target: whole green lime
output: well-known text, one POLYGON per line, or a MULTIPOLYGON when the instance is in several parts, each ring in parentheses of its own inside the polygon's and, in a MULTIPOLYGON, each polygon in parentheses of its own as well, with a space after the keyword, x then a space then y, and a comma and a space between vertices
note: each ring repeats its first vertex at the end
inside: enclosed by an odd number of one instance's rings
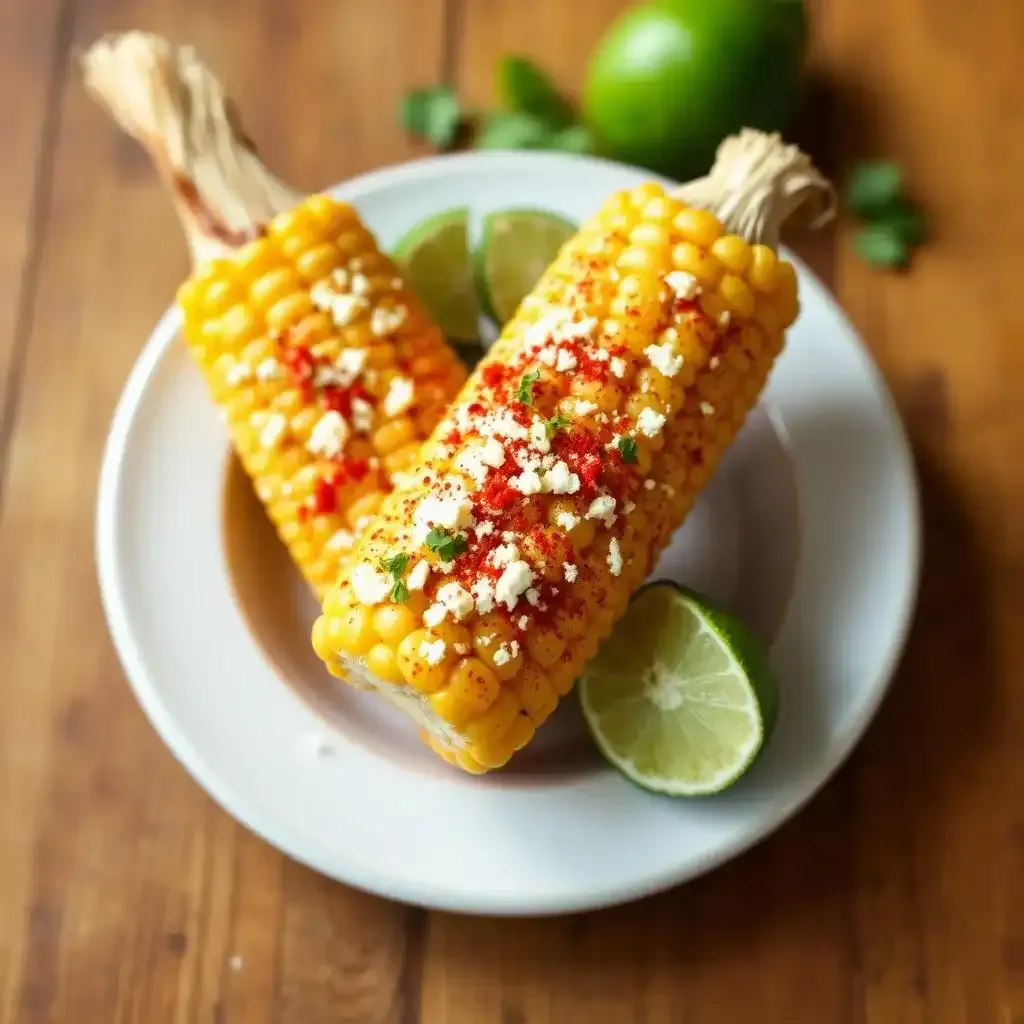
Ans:
POLYGON ((707 172, 721 139, 745 126, 774 132, 784 130, 795 111, 800 97, 808 30, 803 0, 651 0, 628 9, 610 26, 589 59, 583 97, 584 116, 613 156, 683 181, 707 172))

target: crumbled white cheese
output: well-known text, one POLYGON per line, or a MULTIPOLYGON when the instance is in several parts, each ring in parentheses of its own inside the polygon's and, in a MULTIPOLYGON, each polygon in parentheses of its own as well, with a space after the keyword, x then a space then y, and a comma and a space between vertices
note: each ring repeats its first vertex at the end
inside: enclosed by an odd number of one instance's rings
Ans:
POLYGON ((529 604, 536 607, 540 602, 540 592, 537 588, 531 587, 525 592, 525 596, 529 604))
POLYGON ((530 442, 533 449, 543 454, 549 453, 551 446, 550 441, 548 437, 546 425, 542 420, 536 419, 532 423, 530 429, 530 442))
POLYGON ((614 512, 616 503, 615 498, 609 495, 600 495, 592 501, 585 515, 585 519, 594 519, 601 520, 605 525, 610 527, 616 518, 614 512))
POLYGON ((362 433, 367 433, 371 431, 373 426, 374 408, 371 404, 364 399, 357 397, 352 399, 352 425, 357 432, 362 433))
POLYGON ((346 291, 349 287, 349 274, 347 269, 343 268, 336 268, 331 275, 331 281, 336 286, 336 290, 341 291, 346 291))
POLYGON ((481 449, 480 457, 482 462, 486 465, 495 468, 502 466, 505 460, 505 450, 497 439, 492 437, 487 439, 481 449))
POLYGON ((362 311, 368 308, 368 303, 364 297, 348 294, 334 295, 328 308, 332 319, 337 326, 342 327, 351 325, 362 311))
POLYGON ((255 373, 258 380, 263 381, 268 381, 277 378, 281 373, 281 366, 277 359, 269 357, 261 361, 256 368, 255 373))
POLYGON ((535 469, 526 469, 517 476, 509 479, 509 486, 525 495, 533 495, 541 492, 542 488, 541 478, 535 469))
POLYGON ((419 655, 424 658, 428 665, 435 666, 441 663, 444 658, 446 645, 443 639, 439 638, 433 641, 423 640, 420 644, 418 650, 419 655))
POLYGON ((528 615, 521 615, 517 621, 519 629, 524 631, 529 627, 530 620, 528 615))
POLYGON ((476 482, 478 486, 484 483, 488 475, 490 467, 499 468, 505 461, 505 450, 496 438, 490 437, 481 445, 474 445, 463 448, 456 459, 456 466, 465 472, 476 482))
POLYGON ((348 424, 342 415, 336 410, 330 410, 322 415, 312 430, 307 446, 308 450, 313 454, 322 456, 329 459, 337 458, 343 450, 349 435, 349 429, 348 424))
POLYGON ((405 321, 408 312, 404 306, 389 307, 379 306, 373 310, 370 320, 370 331, 376 337, 384 337, 393 333, 399 329, 405 321))
POLYGON ((656 482, 652 479, 649 478, 645 480, 643 485, 645 490, 653 490, 656 486, 656 482))
POLYGON ((512 659, 512 655, 507 644, 503 642, 492 654, 492 659, 495 665, 500 667, 509 663, 512 659))
POLYGON ((618 539, 613 537, 610 542, 607 559, 607 563, 613 576, 619 576, 622 570, 623 562, 618 539))
POLYGON ((385 414, 390 417, 394 417, 405 411, 413 402, 415 389, 412 380, 406 377, 399 376, 392 379, 383 404, 385 414))
POLYGON ((430 572, 430 566, 427 561, 421 560, 416 563, 408 572, 405 578, 406 585, 410 591, 417 591, 422 590, 426 582, 430 572))
POLYGON ((687 272, 681 271, 673 271, 664 278, 665 282, 672 290, 678 298, 689 301, 694 299, 700 292, 699 282, 695 276, 687 272))
POLYGON ((624 514, 629 514, 636 509, 636 505, 632 500, 628 500, 625 505, 623 509, 624 514))
POLYGON ((564 578, 567 583, 574 583, 578 577, 578 566, 572 563, 567 562, 563 562, 562 566, 564 574, 564 578))
POLYGON ((474 600, 470 592, 457 582, 452 581, 444 584, 437 591, 436 598, 452 615, 456 621, 460 621, 474 610, 474 600))
POLYGON ((488 520, 484 520, 473 527, 474 532, 478 538, 481 538, 489 535, 494 532, 495 527, 493 521, 488 520))
POLYGON ((482 615, 489 613, 494 607, 495 600, 494 585, 488 577, 481 577, 473 582, 470 589, 474 598, 477 612, 482 615))
POLYGON ((461 656, 468 654, 470 649, 469 645, 457 642, 453 644, 453 646, 456 653, 461 656))
POLYGON ((354 537, 350 532, 344 529, 338 529, 325 544, 325 549, 333 551, 338 550, 347 550, 352 548, 354 544, 354 537))
POLYGON ((597 411, 599 407, 596 403, 582 399, 577 399, 574 406, 576 414, 580 416, 586 416, 593 412, 597 411))
POLYGON ((436 602, 426 608, 423 614, 423 622, 428 628, 432 628, 440 624, 445 618, 447 614, 447 610, 444 605, 436 602))
POLYGON ((537 360, 548 367, 554 368, 557 362, 558 356, 558 350, 552 346, 546 346, 537 351, 536 356, 537 360))
POLYGON ((457 493, 450 496, 446 495, 441 497, 427 496, 418 505, 413 515, 413 532, 417 543, 423 544, 432 528, 457 529, 470 526, 472 518, 472 502, 466 493, 457 493))
POLYGON ((598 325, 598 321, 592 317, 587 317, 577 322, 570 319, 564 320, 556 329, 556 336, 561 340, 588 340, 598 325))
POLYGON ((363 604, 374 605, 385 601, 389 596, 393 587, 393 582, 390 576, 379 571, 371 565, 366 563, 362 563, 353 571, 351 579, 353 591, 358 601, 363 604))
POLYGON ((280 413, 273 413, 267 417, 259 436, 260 443, 263 448, 272 449, 276 447, 282 439, 287 428, 287 419, 280 413))
POLYGON ((710 402, 702 401, 699 407, 701 414, 707 417, 715 414, 715 408, 710 402))
POLYGON ((501 538, 504 543, 509 544, 515 542, 517 536, 515 532, 516 531, 506 530, 502 531, 501 538))
POLYGON ((709 361, 708 365, 711 370, 717 369, 720 364, 720 358, 717 356, 712 356, 709 361))
POLYGON ((560 510, 555 517, 555 524, 561 528, 568 532, 572 531, 581 520, 571 512, 567 510, 560 510))
POLYGON ((529 588, 533 580, 533 573, 528 563, 521 560, 510 562, 504 570, 495 587, 495 597, 498 602, 504 604, 509 611, 513 609, 518 601, 519 596, 529 588))
POLYGON ((637 429, 643 434, 648 437, 654 437, 660 432, 666 422, 666 418, 664 414, 658 413, 651 408, 645 407, 640 413, 637 419, 637 429))
POLYGON ((567 372, 576 368, 578 364, 576 356, 571 352, 564 349, 558 350, 555 368, 557 372, 567 372))
POLYGON ((364 368, 367 356, 367 350, 354 348, 343 349, 336 361, 334 367, 338 374, 337 383, 343 387, 351 386, 364 368))
POLYGON ((549 469, 545 471, 543 481, 544 490, 556 494, 574 494, 580 489, 580 480, 578 475, 571 472, 564 461, 559 460, 549 469))
POLYGON ((610 369, 612 374, 618 378, 625 378, 627 371, 627 366, 625 360, 620 357, 612 357, 610 361, 610 369))
POLYGON ((660 345, 651 345, 646 347, 644 352, 653 367, 667 377, 675 377, 682 367, 684 360, 682 355, 676 355, 671 344, 667 342, 660 345))
POLYGON ((226 383, 232 386, 237 386, 245 382, 250 379, 252 372, 250 365, 243 361, 238 361, 230 367, 225 376, 226 383))
POLYGON ((499 567, 507 566, 519 558, 519 551, 517 545, 511 542, 508 542, 493 549, 489 556, 489 560, 494 566, 499 567))
POLYGON ((359 296, 368 296, 372 290, 372 285, 369 279, 364 275, 360 273, 355 273, 352 277, 350 287, 353 294, 359 296))

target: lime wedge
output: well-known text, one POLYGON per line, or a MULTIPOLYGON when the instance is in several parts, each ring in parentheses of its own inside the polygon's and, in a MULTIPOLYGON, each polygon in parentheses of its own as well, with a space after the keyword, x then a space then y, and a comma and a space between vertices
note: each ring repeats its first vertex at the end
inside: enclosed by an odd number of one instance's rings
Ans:
POLYGON ((484 312, 500 326, 512 317, 521 300, 531 291, 557 254, 562 245, 576 233, 576 225, 557 215, 544 210, 514 209, 491 213, 484 220, 482 239, 475 253, 477 287, 484 312))
POLYGON ((603 756, 630 780, 645 789, 674 796, 708 795, 724 791, 747 771, 763 749, 775 724, 778 692, 766 651, 746 626, 732 616, 710 607, 698 595, 670 583, 659 582, 643 588, 585 671, 578 688, 584 716, 603 756))
POLYGON ((412 227, 395 246, 394 254, 408 284, 429 310, 435 321, 451 340, 474 341, 479 335, 479 309, 473 281, 473 270, 468 239, 468 211, 463 207, 436 213, 412 227))

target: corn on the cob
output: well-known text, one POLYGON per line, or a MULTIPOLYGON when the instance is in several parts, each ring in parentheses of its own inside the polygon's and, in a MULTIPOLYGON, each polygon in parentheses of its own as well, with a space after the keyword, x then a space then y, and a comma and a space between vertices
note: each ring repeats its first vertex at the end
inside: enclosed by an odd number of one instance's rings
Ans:
POLYGON ((357 543, 347 576, 327 595, 311 640, 332 673, 387 696, 422 723, 424 738, 443 758, 474 774, 502 765, 531 739, 610 631, 673 531, 681 522, 755 402, 798 310, 795 269, 775 252, 778 222, 808 197, 832 194, 800 152, 758 133, 746 133, 723 144, 713 175, 672 195, 652 184, 612 197, 564 248, 468 383, 423 450, 423 461, 409 481, 389 495, 357 543))
POLYGON ((234 123, 223 87, 189 48, 175 48, 159 37, 133 33, 98 42, 85 56, 87 84, 126 129, 148 148, 170 187, 193 253, 194 272, 178 291, 185 338, 228 427, 233 445, 299 570, 320 596, 334 580, 343 551, 351 545, 353 533, 378 507, 394 476, 411 467, 420 447, 465 379, 465 369, 351 206, 321 194, 305 198, 276 180, 258 160, 234 123))

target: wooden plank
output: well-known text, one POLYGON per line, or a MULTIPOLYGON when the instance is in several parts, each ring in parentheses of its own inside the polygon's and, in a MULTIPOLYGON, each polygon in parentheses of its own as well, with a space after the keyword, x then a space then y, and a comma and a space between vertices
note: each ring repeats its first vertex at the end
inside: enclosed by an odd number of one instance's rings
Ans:
MULTIPOLYGON (((29 302, 27 356, 20 384, 0 529, 0 646, 5 652, 0 704, 0 1019, 4 1022, 259 1022, 333 1019, 348 1004, 367 1007, 367 1020, 398 1021, 407 1010, 406 927, 409 911, 326 883, 282 858, 215 808, 160 744, 130 694, 112 650, 97 597, 92 551, 92 516, 97 466, 109 419, 130 364, 187 266, 176 222, 145 159, 83 93, 72 48, 64 47, 55 124, 59 125, 41 227, 38 275, 29 302)), ((83 47, 108 28, 145 27, 196 43, 212 64, 223 69, 262 151, 282 176, 313 187, 412 153, 395 126, 391 110, 404 89, 440 74, 443 25, 441 0, 379 0, 371 5, 305 0, 301 13, 274 0, 108 0, 74 7, 73 47, 83 47)))
POLYGON ((1015 194, 1024 174, 1024 105, 1015 82, 1018 45, 1024 34, 1024 7, 1007 0, 969 11, 957 5, 832 5, 824 29, 829 67, 845 93, 847 131, 837 131, 846 161, 879 154, 903 163, 911 192, 930 210, 936 234, 907 275, 882 275, 867 268, 844 246, 838 264, 839 295, 894 388, 917 452, 923 488, 925 560, 919 616, 894 691, 860 753, 850 791, 858 882, 850 901, 863 975, 860 1011, 865 1021, 1014 1022, 1024 1018, 1024 936, 1016 909, 1024 905, 1020 743, 1024 733, 1024 705, 1020 683, 1024 645, 1017 625, 1024 614, 1022 480, 1014 453, 1024 450, 1024 415, 1017 385, 1024 361, 1019 248, 1024 212, 1015 194))
POLYGON ((30 290, 37 267, 34 245, 40 220, 44 217, 51 166, 48 159, 57 126, 54 98, 60 84, 60 62, 56 59, 65 40, 67 20, 61 0, 42 0, 28 5, 13 3, 0 4, 0 94, 11 99, 0 112, 0 138, 4 138, 4 158, 0 163, 0 313, 0 467, 9 437, 8 403, 24 352, 24 336, 29 310, 22 297, 30 290))

